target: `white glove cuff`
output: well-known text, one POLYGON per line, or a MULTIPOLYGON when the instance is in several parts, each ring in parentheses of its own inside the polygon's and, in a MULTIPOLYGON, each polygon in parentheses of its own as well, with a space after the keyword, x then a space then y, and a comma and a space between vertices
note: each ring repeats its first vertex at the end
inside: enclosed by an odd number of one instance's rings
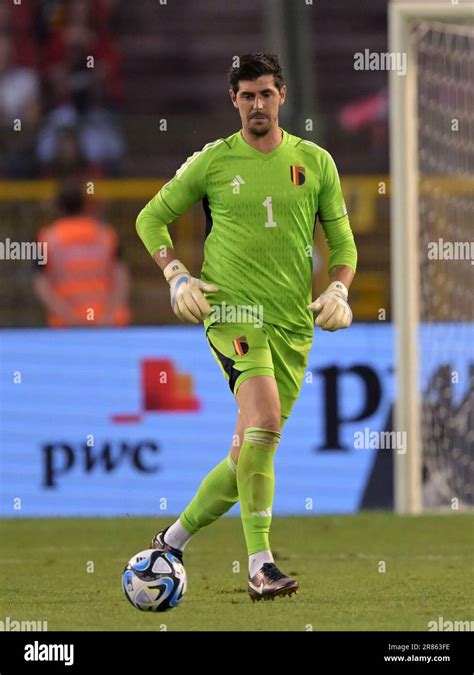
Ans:
POLYGON ((340 281, 333 281, 324 292, 323 295, 329 292, 336 292, 343 296, 344 300, 348 301, 347 300, 348 296, 348 290, 344 284, 340 281))
POLYGON ((179 274, 185 274, 189 275, 189 272, 185 266, 177 259, 175 259, 168 264, 163 270, 163 273, 166 280, 168 282, 174 277, 179 274))

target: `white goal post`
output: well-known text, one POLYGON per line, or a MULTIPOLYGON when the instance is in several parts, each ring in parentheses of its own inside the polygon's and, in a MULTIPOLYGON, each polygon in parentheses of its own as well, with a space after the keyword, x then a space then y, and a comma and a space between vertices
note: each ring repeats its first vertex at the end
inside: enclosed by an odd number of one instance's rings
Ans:
MULTIPOLYGON (((395 336, 395 379, 394 430, 405 432, 407 440, 407 453, 395 455, 394 486, 394 504, 396 512, 415 514, 423 510, 423 487, 422 476, 423 454, 419 367, 420 284, 419 175, 420 160, 419 151, 419 114, 417 60, 412 37, 415 26, 423 22, 446 28, 447 33, 474 30, 466 24, 472 23, 474 15, 474 3, 466 0, 391 0, 389 7, 389 52, 394 53, 405 53, 407 60, 406 75, 401 75, 394 70, 390 72, 390 159, 391 185, 391 251, 392 313, 395 336)), ((431 109, 428 105, 429 122, 435 124, 436 116, 430 117, 431 109)), ((435 74, 438 62, 434 58, 432 70, 435 74)), ((438 134, 432 134, 434 144, 438 134)), ((468 138, 468 144, 474 142, 474 138, 468 138)))

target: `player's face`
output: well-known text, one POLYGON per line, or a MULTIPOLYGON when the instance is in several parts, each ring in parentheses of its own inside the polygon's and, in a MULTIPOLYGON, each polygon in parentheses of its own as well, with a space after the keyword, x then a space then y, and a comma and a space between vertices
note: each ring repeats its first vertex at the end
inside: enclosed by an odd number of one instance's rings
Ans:
POLYGON ((275 84, 273 75, 263 75, 254 81, 240 80, 237 94, 230 90, 230 94, 234 107, 238 109, 242 122, 243 127, 256 136, 265 136, 271 128, 278 125, 279 108, 285 101, 286 88, 284 84, 279 92, 275 84))

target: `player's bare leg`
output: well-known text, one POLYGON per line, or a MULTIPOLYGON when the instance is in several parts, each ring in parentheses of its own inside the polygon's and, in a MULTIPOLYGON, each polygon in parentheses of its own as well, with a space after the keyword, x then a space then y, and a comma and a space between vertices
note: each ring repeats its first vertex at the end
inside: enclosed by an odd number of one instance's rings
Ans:
POLYGON ((242 522, 249 555, 249 568, 248 591, 252 600, 273 599, 277 596, 292 595, 298 591, 298 582, 283 574, 275 565, 269 542, 269 533, 271 522, 274 491, 274 479, 273 458, 280 440, 281 418, 280 402, 276 380, 270 376, 258 375, 245 381, 240 385, 237 395, 237 400, 245 428, 243 440, 238 453, 237 476, 242 522))

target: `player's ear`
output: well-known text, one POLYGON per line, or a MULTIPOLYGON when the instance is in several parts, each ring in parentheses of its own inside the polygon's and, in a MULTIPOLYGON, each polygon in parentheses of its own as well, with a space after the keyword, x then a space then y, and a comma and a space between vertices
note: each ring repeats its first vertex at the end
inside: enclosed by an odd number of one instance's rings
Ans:
POLYGON ((229 89, 229 94, 232 102, 235 108, 238 108, 238 105, 236 100, 236 96, 233 90, 231 89, 229 89))
POLYGON ((280 105, 281 105, 285 102, 286 94, 287 89, 285 84, 283 84, 280 91, 280 105))

